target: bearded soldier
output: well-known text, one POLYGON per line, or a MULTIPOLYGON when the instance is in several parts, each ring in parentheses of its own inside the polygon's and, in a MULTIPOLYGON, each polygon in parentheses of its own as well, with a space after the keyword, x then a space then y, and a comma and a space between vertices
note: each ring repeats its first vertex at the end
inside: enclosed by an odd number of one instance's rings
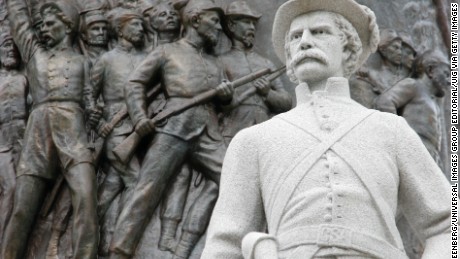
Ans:
MULTIPOLYGON (((182 236, 175 251, 175 258, 187 258, 205 230, 212 208, 217 197, 216 185, 219 181, 222 161, 225 150, 223 139, 218 130, 216 111, 212 104, 208 103, 193 107, 168 119, 164 125, 155 127, 156 133, 141 167, 139 178, 133 195, 124 208, 120 216, 111 246, 111 258, 131 258, 141 237, 145 226, 159 203, 167 185, 182 166, 186 159, 209 179, 206 183, 202 192, 190 210, 183 228, 182 236), (203 215, 203 211, 209 213, 203 215)), ((172 107, 219 85, 224 80, 222 69, 216 57, 209 53, 209 48, 216 44, 221 30, 220 20, 222 11, 212 0, 198 1, 193 0, 188 3, 183 12, 186 35, 179 41, 157 47, 140 65, 132 74, 125 90, 128 101, 128 111, 138 133, 142 136, 147 134, 153 130, 147 115, 145 100, 145 87, 152 86, 159 77, 167 100, 166 109, 172 107)), ((233 89, 229 84, 223 84, 218 87, 217 102, 227 103, 231 101, 233 89)))
MULTIPOLYGON (((261 78, 253 82, 240 87, 235 92, 234 103, 225 111, 221 127, 227 145, 239 130, 254 125, 269 119, 271 114, 285 112, 291 108, 291 98, 288 92, 283 87, 281 80, 277 79, 271 83, 266 78, 261 78), (254 87, 258 90, 250 96, 243 97, 242 94, 254 87)), ((226 10, 226 28, 227 34, 232 42, 232 49, 222 55, 222 61, 224 65, 224 71, 229 80, 232 81, 252 72, 265 68, 275 68, 272 62, 255 52, 253 48, 254 44, 256 29, 256 25, 261 15, 256 13, 250 9, 249 5, 244 0, 238 0, 230 4, 226 10)))
MULTIPOLYGON (((106 176, 98 192, 98 212, 99 218, 103 218, 112 202, 118 194, 122 193, 120 208, 123 207, 124 201, 131 196, 137 179, 139 168, 139 161, 136 156, 126 164, 121 163, 113 156, 112 149, 124 140, 133 130, 132 122, 129 118, 125 118, 113 126, 111 122, 121 110, 126 110, 126 105, 124 92, 124 88, 128 77, 147 55, 144 49, 144 35, 145 33, 142 21, 142 16, 134 9, 115 8, 109 14, 110 22, 112 27, 118 38, 118 42, 114 49, 104 54, 94 65, 91 71, 91 83, 94 89, 94 97, 92 101, 94 106, 100 94, 104 102, 103 118, 99 124, 98 129, 99 135, 105 137, 104 151, 106 164, 102 167, 106 169, 106 176)), ((115 222, 118 215, 118 211, 106 217, 115 222)), ((113 232, 113 224, 110 230, 102 235, 103 241, 108 240, 108 233, 113 232)), ((106 255, 109 251, 99 251, 106 255)))

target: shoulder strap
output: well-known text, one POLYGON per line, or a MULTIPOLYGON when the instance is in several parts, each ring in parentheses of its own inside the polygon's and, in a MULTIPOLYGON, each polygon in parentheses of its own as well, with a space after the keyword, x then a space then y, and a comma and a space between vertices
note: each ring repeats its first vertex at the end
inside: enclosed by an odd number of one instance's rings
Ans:
MULTIPOLYGON (((271 208, 269 219, 269 225, 270 233, 277 234, 282 216, 283 216, 285 207, 294 192, 300 183, 307 174, 311 168, 324 153, 333 145, 347 134, 354 128, 371 115, 377 111, 372 110, 365 110, 364 112, 357 114, 344 123, 339 126, 329 138, 319 143, 312 151, 310 150, 301 154, 297 160, 281 174, 285 176, 278 184, 279 188, 275 192, 274 200, 272 206, 268 206, 271 208)), ((309 132, 305 129, 296 125, 292 122, 286 120, 281 117, 277 117, 292 125, 298 127, 309 134, 315 136, 315 134, 309 132)))

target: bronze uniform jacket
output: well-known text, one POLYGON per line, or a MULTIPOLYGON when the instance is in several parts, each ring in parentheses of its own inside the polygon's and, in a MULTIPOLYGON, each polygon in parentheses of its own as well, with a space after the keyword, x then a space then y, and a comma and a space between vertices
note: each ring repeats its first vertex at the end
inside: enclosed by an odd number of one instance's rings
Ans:
MULTIPOLYGON (((132 74, 125 89, 129 114, 135 126, 142 119, 147 117, 145 96, 144 91, 146 92, 160 81, 167 100, 166 109, 213 88, 217 87, 224 80, 222 66, 219 62, 217 57, 207 54, 194 46, 185 39, 182 39, 173 43, 159 46, 152 52, 147 57, 132 74)), ((193 107, 179 114, 168 119, 167 124, 161 127, 156 127, 156 131, 175 136, 184 140, 188 140, 201 134, 205 129, 212 138, 219 139, 219 134, 217 126, 217 116, 213 105, 210 103, 193 107)))

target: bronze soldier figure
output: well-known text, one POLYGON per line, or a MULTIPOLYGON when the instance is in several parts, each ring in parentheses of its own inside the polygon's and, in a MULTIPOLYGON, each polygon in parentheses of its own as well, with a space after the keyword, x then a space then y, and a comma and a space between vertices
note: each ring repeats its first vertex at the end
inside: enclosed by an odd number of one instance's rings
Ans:
MULTIPOLYGON (((115 125, 112 125, 111 122, 121 110, 127 110, 126 106, 124 90, 127 80, 133 71, 147 55, 144 49, 144 32, 142 17, 136 10, 130 9, 116 8, 109 13, 111 26, 118 37, 118 43, 114 49, 104 54, 94 65, 91 71, 91 83, 94 89, 93 106, 100 94, 104 102, 103 117, 98 126, 98 134, 105 137, 104 150, 105 158, 103 168, 105 168, 106 176, 98 191, 98 215, 101 220, 106 213, 110 205, 114 200, 118 194, 122 193, 121 204, 121 209, 126 199, 132 196, 133 189, 137 180, 139 168, 139 160, 134 156, 128 164, 120 163, 113 154, 112 149, 123 141, 133 130, 133 126, 130 118, 125 118, 115 125)), ((115 226, 111 226, 112 230, 102 234, 105 243, 109 242, 108 236, 115 226)), ((112 215, 107 215, 114 223, 120 212, 116 212, 112 215)), ((100 250, 101 255, 108 255, 108 246, 100 250)))
MULTIPOLYGON (((80 23, 79 40, 79 45, 82 52, 91 65, 104 53, 107 51, 108 41, 107 24, 108 22, 105 13, 103 3, 96 1, 91 1, 86 3, 83 10, 80 14, 81 19, 80 23)), ((52 233, 49 241, 46 255, 48 259, 54 258, 58 259, 58 250, 60 238, 65 232, 72 212, 71 201, 71 196, 69 188, 65 185, 59 193, 54 206, 56 207, 53 218, 52 229, 52 233)), ((91 145, 94 146, 93 154, 95 167, 97 168, 103 142, 101 138, 95 139, 94 134, 92 140, 90 136, 91 145)))
POLYGON ((13 30, 13 35, 26 66, 34 106, 30 115, 25 133, 24 144, 17 169, 17 182, 12 216, 6 230, 2 246, 2 259, 22 258, 26 248, 28 238, 38 211, 46 194, 48 183, 56 178, 58 163, 62 166, 65 179, 71 191, 74 218, 73 223, 73 258, 96 258, 96 250, 98 241, 96 203, 96 182, 92 156, 88 146, 84 124, 84 106, 92 124, 98 120, 95 107, 91 107, 89 102, 91 90, 88 80, 88 64, 83 56, 74 51, 72 44, 77 31, 79 18, 78 11, 71 3, 61 0, 43 4, 40 9, 43 20, 41 34, 45 47, 38 41, 32 27, 24 0, 9 0, 7 3, 13 30))
POLYGON ((20 64, 20 57, 11 35, 8 24, 4 24, 0 32, 0 132, 0 198, 0 240, 2 240, 3 234, 5 228, 12 209, 16 174, 15 167, 17 165, 22 146, 22 140, 24 135, 27 116, 27 101, 28 85, 26 77, 17 70, 20 64))
POLYGON ((443 97, 450 84, 450 80, 449 63, 446 57, 439 52, 430 50, 424 53, 416 59, 415 64, 414 78, 407 78, 399 82, 377 98, 375 105, 376 108, 382 111, 389 112, 403 116, 411 127, 419 136, 427 149, 440 168, 444 168, 440 155, 442 134, 440 116, 441 111, 436 99, 443 97))
MULTIPOLYGON (((270 114, 288 111, 291 107, 292 103, 290 95, 284 88, 279 78, 271 83, 265 78, 260 78, 254 82, 243 86, 235 90, 235 96, 233 103, 227 111, 225 111, 222 123, 222 133, 227 145, 235 135, 240 130, 264 121, 270 118, 270 114), (242 94, 254 87, 257 89, 256 93, 242 100, 242 94)), ((230 3, 226 10, 226 32, 232 42, 232 49, 222 55, 222 61, 224 65, 224 70, 226 75, 230 81, 237 79, 251 72, 266 68, 276 69, 272 62, 257 53, 253 50, 257 22, 261 16, 253 11, 246 2, 241 0, 230 3)))
POLYGON ((82 20, 80 28, 80 46, 84 55, 89 59, 93 65, 99 57, 104 53, 107 52, 108 44, 108 22, 102 4, 97 1, 93 2, 90 2, 81 13, 82 20))
MULTIPOLYGON (((216 186, 219 182, 222 162, 226 147, 218 130, 216 111, 212 103, 196 106, 168 119, 163 126, 154 127, 156 132, 142 164, 138 181, 133 195, 122 210, 111 245, 111 258, 130 258, 134 251, 152 214, 159 203, 167 185, 186 161, 211 180, 206 182, 203 191, 192 206, 184 224, 181 239, 176 249, 174 258, 187 258, 205 230, 218 193, 216 186), (203 211, 209 212, 203 216, 203 211)), ((220 19, 223 12, 212 0, 198 1, 193 0, 183 10, 184 24, 186 31, 184 38, 176 42, 159 46, 147 57, 133 73, 125 89, 129 114, 137 131, 141 136, 149 134, 153 129, 147 116, 144 90, 148 86, 154 86, 156 80, 160 80, 165 94, 168 100, 166 108, 175 106, 190 98, 215 87, 223 81, 223 72, 217 58, 209 53, 209 48, 216 44, 221 28, 220 19)), ((231 101, 233 90, 232 85, 224 84, 218 88, 218 102, 227 103, 231 101)))

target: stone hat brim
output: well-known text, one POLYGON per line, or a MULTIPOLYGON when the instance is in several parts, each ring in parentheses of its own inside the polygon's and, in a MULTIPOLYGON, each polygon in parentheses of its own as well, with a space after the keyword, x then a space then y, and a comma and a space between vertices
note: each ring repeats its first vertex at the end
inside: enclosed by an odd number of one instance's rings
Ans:
POLYGON ((291 23, 296 17, 310 12, 323 11, 333 12, 341 15, 349 21, 353 25, 357 32, 362 43, 363 49, 362 53, 358 61, 360 65, 365 62, 369 55, 375 51, 377 47, 379 39, 379 34, 374 13, 370 9, 351 0, 290 0, 279 7, 275 16, 272 34, 272 39, 275 51, 280 60, 285 63, 285 38, 286 32, 290 30, 291 23))

